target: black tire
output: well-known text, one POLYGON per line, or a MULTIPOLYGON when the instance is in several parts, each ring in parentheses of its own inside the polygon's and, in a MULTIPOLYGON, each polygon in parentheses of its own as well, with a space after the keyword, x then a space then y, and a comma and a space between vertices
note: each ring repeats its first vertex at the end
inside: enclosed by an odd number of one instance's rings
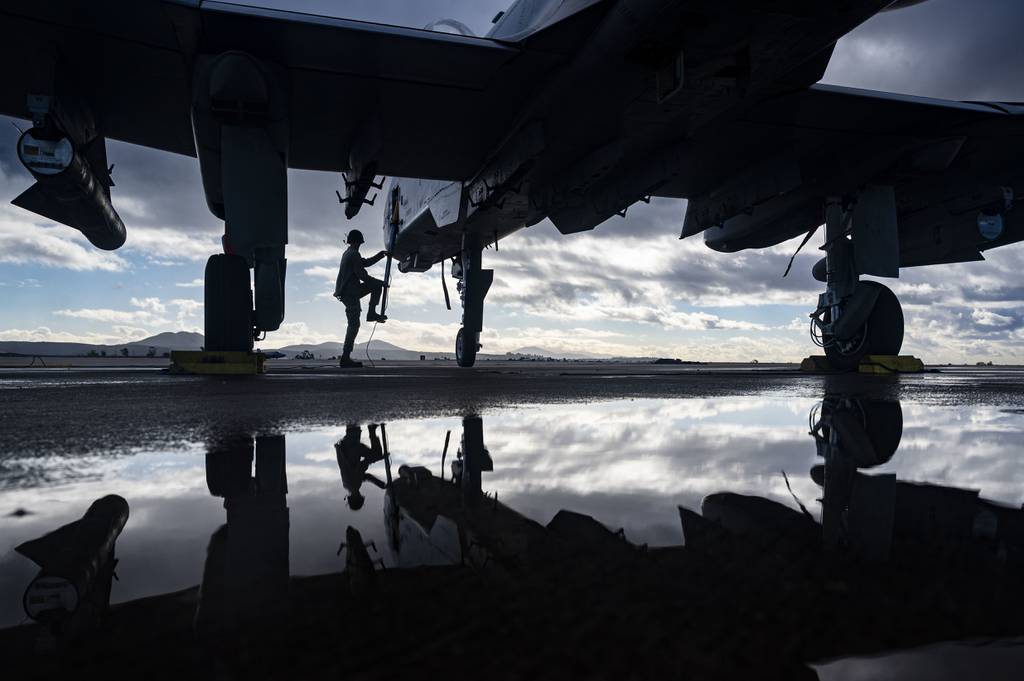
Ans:
POLYGON ((858 468, 866 468, 881 465, 888 462, 894 456, 901 442, 903 430, 903 416, 900 402, 895 400, 890 401, 876 400, 861 400, 859 404, 863 414, 865 430, 874 450, 876 460, 872 461, 857 460, 858 468))
POLYGON ((832 369, 840 371, 856 371, 862 358, 868 355, 898 355, 901 349, 904 335, 904 318, 901 306, 896 296, 889 288, 878 282, 866 281, 862 283, 879 289, 879 295, 866 324, 867 336, 861 343, 859 338, 853 341, 858 347, 845 353, 837 344, 826 344, 825 352, 832 369))
POLYGON ((210 257, 205 268, 204 314, 205 346, 206 351, 251 351, 253 347, 253 301, 248 264, 242 256, 218 254, 210 257))
POLYGON ((474 367, 478 346, 477 333, 467 332, 464 327, 460 327, 456 340, 456 357, 458 366, 463 367, 474 367))
POLYGON ((871 354, 884 355, 899 355, 901 350, 904 337, 904 317, 901 305, 896 295, 887 287, 879 282, 869 281, 863 283, 879 289, 879 295, 869 320, 869 345, 871 349, 871 354))
POLYGON ((241 437, 236 440, 216 444, 206 455, 205 466, 208 490, 212 496, 227 498, 245 496, 250 489, 252 464, 254 455, 252 439, 241 437))

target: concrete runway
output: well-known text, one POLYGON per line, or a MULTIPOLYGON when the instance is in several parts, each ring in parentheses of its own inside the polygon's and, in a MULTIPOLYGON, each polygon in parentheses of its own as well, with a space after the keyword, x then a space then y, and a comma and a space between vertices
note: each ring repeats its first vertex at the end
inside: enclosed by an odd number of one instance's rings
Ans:
POLYGON ((161 370, 167 360, 131 360, 114 364, 108 360, 87 366, 44 369, 0 368, 0 450, 4 457, 58 455, 162 446, 205 440, 232 432, 277 432, 312 426, 474 413, 518 405, 621 399, 709 397, 756 395, 783 400, 793 396, 821 398, 826 392, 852 393, 936 404, 983 404, 1013 409, 1024 408, 1024 368, 982 367, 943 367, 937 372, 904 376, 802 375, 794 365, 671 365, 590 363, 484 362, 469 371, 444 362, 379 362, 375 368, 342 371, 326 362, 274 361, 267 375, 255 377, 173 376, 161 370))

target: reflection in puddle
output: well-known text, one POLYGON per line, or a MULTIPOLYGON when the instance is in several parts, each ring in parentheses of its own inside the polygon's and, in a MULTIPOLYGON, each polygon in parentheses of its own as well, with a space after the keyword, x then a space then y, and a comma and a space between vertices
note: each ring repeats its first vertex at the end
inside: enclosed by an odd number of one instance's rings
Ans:
MULTIPOLYGON (((777 673, 802 673, 807 661, 974 636, 1010 634, 1007 595, 1020 590, 1015 577, 1024 558, 1023 473, 1017 462, 1024 414, 989 407, 941 408, 830 393, 820 401, 758 398, 623 401, 497 411, 485 415, 365 424, 289 433, 232 433, 173 452, 146 452, 110 459, 97 452, 78 460, 37 458, 20 461, 20 483, 0 493, 0 624, 10 626, 26 619, 21 596, 39 567, 8 549, 75 520, 95 500, 113 492, 128 500, 132 515, 116 545, 119 573, 111 594, 114 603, 200 586, 189 602, 189 635, 220 657, 243 646, 271 656, 283 644, 272 634, 317 584, 339 598, 400 598, 406 573, 443 602, 453 595, 430 590, 458 583, 469 603, 499 594, 534 606, 538 617, 568 589, 578 600, 552 607, 551 618, 585 617, 600 638, 634 617, 676 629, 698 626, 683 647, 692 655, 730 655, 741 637, 745 656, 725 665, 734 672, 774 657, 777 673), (296 575, 333 575, 345 569, 343 582, 293 582, 296 575), (621 614, 607 621, 597 618, 606 602, 619 602, 621 614), (451 583, 444 570, 460 571, 451 583)), ((822 669, 823 678, 849 666, 836 663, 822 669)), ((339 607, 316 593, 318 608, 339 607)), ((341 666, 356 671, 358 659, 341 666)))

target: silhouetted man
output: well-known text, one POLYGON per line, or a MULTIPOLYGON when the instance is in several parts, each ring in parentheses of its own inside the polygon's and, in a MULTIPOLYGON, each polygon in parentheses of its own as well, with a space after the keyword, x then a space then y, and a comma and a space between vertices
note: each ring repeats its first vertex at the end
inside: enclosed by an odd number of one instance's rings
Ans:
POLYGON ((353 510, 359 510, 363 505, 365 500, 360 490, 363 482, 368 480, 383 490, 387 485, 366 471, 371 465, 384 459, 381 443, 378 437, 376 424, 370 424, 369 428, 370 448, 361 442, 362 429, 356 425, 347 426, 345 435, 335 446, 337 458, 343 485, 349 493, 347 500, 349 507, 353 510))
POLYGON ((369 294, 370 298, 369 309, 366 318, 368 322, 385 322, 386 317, 377 313, 376 308, 380 301, 384 282, 368 275, 365 268, 373 265, 388 255, 384 250, 369 258, 362 258, 358 250, 365 239, 359 230, 351 230, 346 239, 348 246, 341 259, 334 296, 345 305, 347 320, 347 327, 342 356, 339 361, 340 367, 358 367, 363 365, 359 362, 353 361, 350 357, 360 325, 360 299, 369 294))

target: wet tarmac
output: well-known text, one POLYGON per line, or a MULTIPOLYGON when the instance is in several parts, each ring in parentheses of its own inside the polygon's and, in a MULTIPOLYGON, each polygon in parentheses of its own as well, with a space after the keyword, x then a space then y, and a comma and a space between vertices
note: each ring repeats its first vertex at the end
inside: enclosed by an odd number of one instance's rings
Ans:
POLYGON ((161 371, 165 361, 149 367, 48 369, 0 369, 0 393, 4 406, 0 419, 0 451, 5 458, 137 449, 201 441, 227 428, 264 432, 333 424, 346 420, 367 421, 470 413, 523 404, 551 404, 621 399, 711 397, 771 395, 773 399, 812 398, 832 389, 946 405, 997 404, 1024 409, 1024 369, 980 368, 942 368, 942 372, 894 377, 825 376, 801 374, 794 365, 623 365, 619 364, 488 362, 467 373, 448 363, 378 363, 377 368, 343 372, 327 362, 273 364, 269 375, 254 377, 172 376, 161 371))
MULTIPOLYGON (((113 552, 99 551, 89 585, 117 566, 106 613, 105 589, 77 587, 81 596, 103 594, 94 623, 79 612, 56 624, 0 630, 0 649, 43 677, 65 678, 70 666, 115 677, 247 677, 285 668, 304 678, 413 678, 487 676, 502 678, 922 678, 923 670, 986 669, 987 679, 1020 668, 1024 593, 1024 370, 1000 368, 941 368, 940 372, 893 377, 805 375, 788 366, 549 364, 515 362, 462 370, 440 364, 388 363, 349 373, 313 363, 279 365, 267 376, 248 378, 175 377, 147 368, 0 369, 0 628, 28 622, 22 596, 40 570, 38 551, 13 549, 81 518, 95 500, 117 494, 131 510, 113 552)), ((57 544, 87 542, 73 528, 57 544)))

